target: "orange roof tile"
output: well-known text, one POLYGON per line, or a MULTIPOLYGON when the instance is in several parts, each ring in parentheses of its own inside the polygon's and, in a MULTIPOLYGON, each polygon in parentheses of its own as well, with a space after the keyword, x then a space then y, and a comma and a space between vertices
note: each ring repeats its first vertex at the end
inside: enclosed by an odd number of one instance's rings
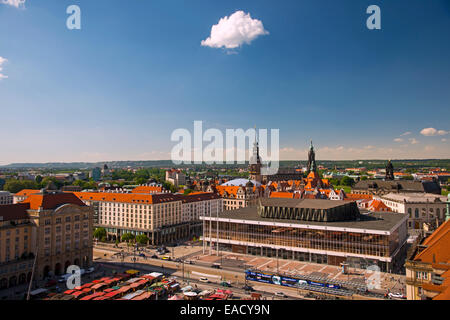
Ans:
POLYGON ((163 188, 159 186, 139 186, 135 188, 130 192, 135 193, 143 193, 158 192, 162 192, 163 190, 163 188))
POLYGON ((126 193, 114 193, 92 192, 73 192, 79 199, 86 201, 93 201, 116 202, 128 203, 143 204, 156 204, 175 201, 180 201, 185 202, 206 200, 219 198, 218 196, 212 193, 196 193, 187 195, 167 193, 155 194, 126 193))
POLYGON ((44 209, 55 209, 60 206, 64 204, 69 204, 67 203, 75 204, 81 206, 86 206, 77 196, 72 193, 51 193, 49 194, 31 194, 23 201, 20 203, 29 203, 31 210, 37 210, 42 207, 44 209))
POLYGON ((290 192, 273 192, 270 194, 270 198, 294 198, 294 193, 290 192))
POLYGON ((24 189, 20 191, 15 194, 17 196, 30 196, 28 195, 38 193, 42 192, 40 190, 30 189, 24 189))

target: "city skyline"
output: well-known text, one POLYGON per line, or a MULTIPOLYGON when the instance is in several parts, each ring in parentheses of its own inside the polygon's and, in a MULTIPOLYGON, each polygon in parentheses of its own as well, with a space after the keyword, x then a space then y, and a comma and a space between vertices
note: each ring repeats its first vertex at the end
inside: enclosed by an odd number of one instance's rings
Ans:
POLYGON ((318 160, 414 159, 450 158, 448 119, 450 115, 448 104, 450 96, 449 62, 450 6, 447 1, 433 1, 424 7, 422 1, 410 1, 407 6, 396 3, 382 3, 382 30, 367 30, 366 25, 368 0, 356 3, 349 1, 285 2, 274 7, 271 1, 228 2, 211 5, 203 1, 188 4, 96 1, 78 1, 82 18, 81 30, 68 30, 66 25, 68 1, 44 3, 26 0, 0 2, 0 83, 0 102, 2 114, 0 164, 40 162, 86 162, 132 160, 167 160, 175 143, 170 141, 170 134, 177 128, 192 130, 194 120, 202 120, 207 128, 230 129, 259 127, 280 129, 280 160, 306 160, 309 140, 314 140, 318 160), (248 34, 225 37, 223 31, 242 25, 250 25, 248 34))

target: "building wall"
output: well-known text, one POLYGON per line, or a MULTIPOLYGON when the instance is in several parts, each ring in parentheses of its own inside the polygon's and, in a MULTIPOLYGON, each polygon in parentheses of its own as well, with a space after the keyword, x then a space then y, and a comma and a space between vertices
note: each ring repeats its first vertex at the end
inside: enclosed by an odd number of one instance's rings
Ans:
POLYGON ((173 242, 188 238, 194 235, 199 236, 201 232, 202 225, 199 217, 202 215, 223 211, 222 199, 218 199, 184 202, 179 200, 162 203, 151 203, 137 204, 121 202, 91 201, 87 200, 83 200, 87 205, 91 206, 97 210, 98 220, 94 225, 98 227, 104 227, 107 231, 110 239, 114 240, 120 238, 124 233, 143 234, 148 236, 152 244, 158 244, 166 242, 173 242))
POLYGON ((236 221, 219 222, 219 226, 211 219, 205 216, 203 237, 203 241, 216 242, 230 246, 243 246, 247 248, 247 254, 261 251, 261 255, 273 256, 273 249, 281 250, 280 253, 288 258, 296 259, 306 253, 311 260, 310 254, 318 255, 313 262, 327 263, 328 257, 351 257, 371 261, 378 261, 385 271, 392 271, 395 267, 397 271, 403 264, 405 251, 403 250, 406 239, 406 219, 389 236, 365 230, 360 233, 341 231, 316 230, 311 228, 303 228, 299 225, 292 225, 288 228, 271 225, 248 224, 236 221))
POLYGON ((380 200, 394 212, 406 214, 408 215, 408 229, 411 230, 417 229, 419 230, 423 228, 423 223, 428 223, 435 227, 441 224, 445 220, 446 206, 446 202, 428 202, 424 201, 410 202, 403 202, 385 198, 381 197, 380 200), (438 225, 436 225, 436 221, 438 221, 438 225))
POLYGON ((33 258, 29 254, 31 249, 32 237, 32 230, 33 226, 28 219, 26 220, 18 220, 11 224, 11 221, 0 221, 0 289, 14 286, 18 284, 25 284, 30 277, 33 263, 33 258))
POLYGON ((36 279, 42 279, 50 275, 57 275, 66 273, 68 265, 77 265, 81 268, 90 266, 92 264, 93 246, 93 210, 89 207, 83 207, 71 204, 66 204, 54 210, 29 210, 30 217, 36 228, 36 241, 34 245, 33 251, 37 252, 36 279))
POLYGON ((10 192, 6 191, 0 191, 0 205, 11 204, 13 203, 13 196, 10 192))

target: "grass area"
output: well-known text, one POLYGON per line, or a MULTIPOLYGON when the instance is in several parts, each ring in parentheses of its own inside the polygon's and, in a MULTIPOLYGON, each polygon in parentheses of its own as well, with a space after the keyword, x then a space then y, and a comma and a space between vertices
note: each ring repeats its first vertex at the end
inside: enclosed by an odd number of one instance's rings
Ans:
POLYGON ((344 192, 347 193, 351 193, 351 187, 347 186, 334 186, 334 189, 337 191, 341 189, 344 189, 344 192))

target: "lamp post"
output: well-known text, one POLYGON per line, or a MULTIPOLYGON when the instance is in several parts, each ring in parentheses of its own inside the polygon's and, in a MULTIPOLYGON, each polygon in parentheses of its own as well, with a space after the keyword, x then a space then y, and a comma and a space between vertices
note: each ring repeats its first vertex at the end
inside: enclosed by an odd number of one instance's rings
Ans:
POLYGON ((185 281, 184 272, 184 258, 182 261, 182 275, 183 283, 185 281))

